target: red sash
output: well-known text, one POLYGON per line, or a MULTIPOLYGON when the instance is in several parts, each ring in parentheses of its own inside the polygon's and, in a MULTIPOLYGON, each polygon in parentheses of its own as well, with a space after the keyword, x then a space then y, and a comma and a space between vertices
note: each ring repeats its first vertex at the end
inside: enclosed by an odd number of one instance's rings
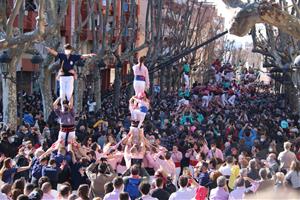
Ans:
POLYGON ((175 162, 175 167, 177 168, 181 167, 181 163, 179 162, 175 162))
POLYGON ((196 166, 198 163, 198 161, 196 160, 190 160, 189 163, 191 166, 196 166))

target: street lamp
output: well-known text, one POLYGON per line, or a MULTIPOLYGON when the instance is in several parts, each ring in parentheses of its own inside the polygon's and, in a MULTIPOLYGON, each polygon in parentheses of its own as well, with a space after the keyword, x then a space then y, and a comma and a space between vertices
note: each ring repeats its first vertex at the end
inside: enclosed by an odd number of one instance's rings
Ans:
POLYGON ((13 76, 9 76, 9 63, 10 63, 12 59, 5 50, 0 56, 0 63, 1 63, 0 67, 2 75, 4 80, 6 81, 7 79, 14 83, 16 83, 16 78, 12 77, 13 76))

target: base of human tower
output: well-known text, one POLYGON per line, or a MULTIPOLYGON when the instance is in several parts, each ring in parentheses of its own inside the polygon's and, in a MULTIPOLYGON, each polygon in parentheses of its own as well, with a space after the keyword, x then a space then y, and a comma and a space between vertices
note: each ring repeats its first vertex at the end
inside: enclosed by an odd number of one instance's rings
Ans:
MULTIPOLYGON (((130 128, 129 133, 131 134, 128 140, 133 146, 134 144, 140 146, 142 141, 147 140, 144 136, 144 129, 142 128, 138 128, 136 124, 136 127, 135 124, 132 124, 130 128)), ((139 123, 138 121, 137 124, 139 123)))

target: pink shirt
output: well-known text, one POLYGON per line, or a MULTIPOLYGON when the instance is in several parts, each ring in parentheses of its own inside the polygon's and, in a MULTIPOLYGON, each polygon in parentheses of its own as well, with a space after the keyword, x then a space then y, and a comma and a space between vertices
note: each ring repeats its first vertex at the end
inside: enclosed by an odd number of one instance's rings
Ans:
POLYGON ((114 154, 115 155, 107 160, 110 165, 111 165, 114 170, 118 169, 117 168, 117 164, 120 162, 121 162, 122 159, 124 154, 121 152, 116 152, 118 153, 114 154))
POLYGON ((138 76, 143 76, 145 77, 146 87, 147 88, 149 88, 150 84, 149 80, 149 76, 147 67, 143 64, 142 63, 141 69, 138 63, 136 66, 135 64, 132 68, 135 76, 140 75, 138 76))
POLYGON ((222 151, 219 149, 217 147, 214 153, 212 150, 209 150, 208 155, 208 159, 214 158, 218 158, 222 160, 223 162, 224 160, 224 159, 222 151))
POLYGON ((180 162, 181 162, 182 158, 182 153, 179 151, 175 152, 177 153, 172 152, 172 160, 177 163, 180 162))
POLYGON ((200 157, 201 155, 199 150, 199 153, 198 153, 194 150, 187 152, 185 155, 186 158, 190 158, 190 160, 198 160, 200 157))
POLYGON ((209 149, 206 144, 202 146, 200 150, 202 154, 203 152, 206 156, 208 154, 209 150, 209 149))
POLYGON ((154 155, 149 152, 146 152, 145 157, 143 161, 144 165, 144 167, 153 168, 155 169, 153 170, 157 170, 159 169, 159 165, 156 161, 155 163, 154 156, 154 155))
POLYGON ((158 163, 161 169, 169 175, 171 175, 173 178, 176 174, 176 170, 174 162, 170 159, 171 160, 163 160, 159 158, 157 158, 156 162, 158 163))

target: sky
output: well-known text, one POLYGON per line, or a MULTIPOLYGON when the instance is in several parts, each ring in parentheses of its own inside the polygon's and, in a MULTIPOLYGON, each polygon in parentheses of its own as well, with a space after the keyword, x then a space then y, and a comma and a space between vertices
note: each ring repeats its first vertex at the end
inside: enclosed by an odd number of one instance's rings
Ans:
MULTIPOLYGON (((225 29, 229 29, 232 22, 233 18, 235 15, 239 10, 240 9, 233 9, 226 6, 222 1, 223 0, 207 0, 207 2, 211 2, 215 4, 217 8, 220 15, 225 18, 225 29)), ((228 39, 233 40, 235 40, 237 45, 239 46, 242 45, 246 43, 251 43, 252 41, 251 37, 249 36, 240 37, 233 35, 229 34, 231 35, 228 35, 228 39)))

